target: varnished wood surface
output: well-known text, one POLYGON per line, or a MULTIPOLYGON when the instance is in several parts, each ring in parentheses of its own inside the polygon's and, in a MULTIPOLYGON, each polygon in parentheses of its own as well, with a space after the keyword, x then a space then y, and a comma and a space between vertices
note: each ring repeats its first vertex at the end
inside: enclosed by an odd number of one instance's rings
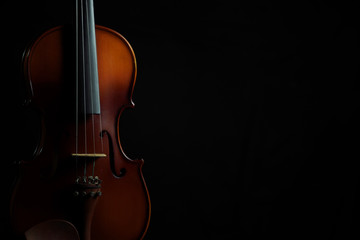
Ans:
MULTIPOLYGON (((34 159, 25 159, 20 165, 20 175, 12 197, 11 214, 13 227, 18 234, 23 233, 33 226, 52 219, 63 219, 75 224, 82 240, 110 239, 141 239, 144 235, 149 224, 150 212, 150 200, 141 169, 143 160, 130 160, 122 150, 120 142, 118 123, 122 111, 128 107, 134 107, 131 99, 136 77, 136 63, 134 54, 128 42, 119 34, 107 28, 98 26, 96 30, 97 39, 99 78, 101 105, 101 125, 99 115, 89 116, 85 119, 79 118, 79 136, 87 136, 84 140, 79 137, 79 154, 98 153, 103 156, 96 159, 95 175, 102 179, 101 188, 102 195, 95 198, 81 198, 72 194, 75 177, 75 161, 72 155, 75 151, 75 132, 74 89, 74 66, 70 31, 62 27, 51 29, 38 38, 25 55, 25 75, 31 86, 32 94, 29 98, 32 106, 39 109, 43 122, 43 130, 41 140, 34 154, 34 159), (93 138, 96 143, 86 145, 85 140, 91 143, 93 138)), ((78 169, 83 167, 86 160, 88 176, 92 171, 92 161, 80 158, 78 169)))

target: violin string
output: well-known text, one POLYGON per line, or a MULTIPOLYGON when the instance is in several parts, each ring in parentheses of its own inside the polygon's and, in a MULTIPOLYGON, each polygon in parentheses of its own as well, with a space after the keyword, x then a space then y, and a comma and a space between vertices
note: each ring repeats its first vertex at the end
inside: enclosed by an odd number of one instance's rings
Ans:
MULTIPOLYGON (((96 152, 95 133, 95 126, 94 109, 93 90, 93 84, 95 80, 97 80, 96 76, 88 76, 91 80, 90 85, 90 94, 91 104, 92 114, 91 112, 92 118, 92 132, 93 150, 94 155, 96 152)), ((95 31, 95 29, 90 29, 90 25, 88 23, 87 25, 88 29, 87 30, 87 35, 88 43, 87 41, 88 49, 87 47, 88 52, 88 56, 93 57, 94 57, 91 53, 92 41, 95 41, 95 39, 92 39, 92 36, 90 31, 95 31)), ((91 15, 90 8, 92 6, 88 6, 93 3, 91 1, 87 1, 86 4, 86 14, 87 22, 90 23, 91 19, 90 13, 91 15)), ((92 177, 94 177, 95 163, 95 158, 93 158, 92 169, 92 177)), ((94 68, 98 66, 93 66, 93 59, 90 59, 89 64, 89 69, 93 69, 94 68)))
MULTIPOLYGON (((101 106, 100 104, 99 122, 100 136, 101 153, 105 152, 104 151, 104 143, 102 135, 102 117, 101 106)), ((95 23, 94 14, 94 2, 93 0, 89 0, 91 9, 91 14, 93 14, 92 21, 94 21, 95 23)), ((95 46, 95 52, 97 52, 96 46, 96 28, 94 23, 93 27, 94 27, 93 31, 94 29, 95 36, 94 34, 95 40, 94 38, 95 46)), ((97 75, 96 78, 98 82, 99 80, 99 78, 98 71, 96 71, 97 75)), ((95 168, 95 158, 93 164, 94 165, 93 168, 95 168)), ((100 99, 100 95, 99 98, 99 100, 101 103, 100 99)), ((99 66, 95 66, 96 68, 99 66)), ((100 84, 99 82, 98 84, 100 84)), ((96 56, 97 58, 97 55, 96 56)))
MULTIPOLYGON (((86 83, 85 74, 86 70, 85 59, 84 52, 85 54, 84 38, 85 37, 84 30, 84 17, 83 0, 81 0, 81 22, 82 26, 81 30, 82 38, 82 64, 83 72, 82 70, 83 83, 83 87, 84 101, 83 105, 84 109, 84 133, 84 143, 85 153, 87 153, 87 144, 86 125, 86 83)), ((86 177, 86 158, 84 158, 84 177, 86 177)))
POLYGON ((79 115, 78 117, 79 109, 78 111, 79 105, 79 99, 78 93, 79 89, 79 61, 78 63, 79 57, 79 42, 78 29, 79 25, 78 20, 79 22, 78 15, 78 0, 76 2, 76 28, 76 45, 76 64, 75 68, 76 74, 75 78, 76 84, 76 89, 75 98, 76 103, 75 120, 75 151, 76 155, 75 160, 75 178, 77 178, 78 170, 78 156, 77 158, 78 150, 78 121, 79 115))

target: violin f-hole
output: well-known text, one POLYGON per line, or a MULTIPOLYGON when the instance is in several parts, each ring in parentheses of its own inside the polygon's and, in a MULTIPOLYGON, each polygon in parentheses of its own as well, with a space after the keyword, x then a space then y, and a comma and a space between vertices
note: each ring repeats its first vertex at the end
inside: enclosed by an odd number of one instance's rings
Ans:
POLYGON ((119 173, 117 173, 115 166, 114 150, 113 143, 112 139, 108 131, 107 130, 103 130, 100 134, 101 137, 103 138, 105 134, 108 138, 109 154, 110 167, 112 172, 112 173, 114 176, 119 178, 124 177, 126 173, 126 169, 125 168, 121 168, 119 173))

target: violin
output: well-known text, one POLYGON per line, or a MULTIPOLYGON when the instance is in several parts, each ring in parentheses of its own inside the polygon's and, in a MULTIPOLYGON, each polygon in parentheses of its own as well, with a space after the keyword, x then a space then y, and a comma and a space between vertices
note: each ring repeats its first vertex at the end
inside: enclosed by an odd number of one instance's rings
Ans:
POLYGON ((11 225, 16 236, 24 236, 28 239, 79 239, 84 240, 117 239, 126 240, 143 238, 148 228, 150 217, 150 198, 142 172, 143 159, 133 160, 127 157, 121 146, 119 130, 119 119, 125 109, 134 107, 132 96, 136 79, 137 69, 134 52, 127 40, 114 30, 101 26, 95 25, 93 0, 76 0, 76 17, 73 26, 61 26, 50 29, 37 38, 25 52, 23 58, 23 70, 29 93, 25 102, 27 106, 35 110, 40 119, 39 138, 31 158, 19 161, 19 175, 12 193, 10 207, 11 225))

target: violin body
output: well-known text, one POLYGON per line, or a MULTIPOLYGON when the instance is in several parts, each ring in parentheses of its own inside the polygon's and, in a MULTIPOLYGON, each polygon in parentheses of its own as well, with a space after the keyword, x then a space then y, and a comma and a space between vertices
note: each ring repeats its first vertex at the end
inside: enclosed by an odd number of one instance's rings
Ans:
POLYGON ((28 103, 37 111, 41 118, 41 136, 33 155, 33 159, 25 159, 19 163, 19 177, 12 195, 10 210, 12 226, 18 235, 22 235, 32 227, 47 221, 57 219, 71 223, 77 229, 80 240, 115 239, 129 240, 143 238, 149 225, 150 213, 150 201, 148 191, 142 173, 143 160, 131 160, 125 154, 121 146, 119 134, 119 119, 124 109, 133 107, 132 94, 136 77, 136 62, 134 53, 130 45, 119 33, 104 27, 96 26, 97 63, 101 113, 81 111, 84 95, 79 95, 82 83, 75 81, 75 76, 85 76, 78 67, 84 62, 74 60, 83 57, 75 55, 77 47, 73 43, 74 38, 73 31, 64 27, 53 28, 39 37, 24 54, 24 75, 30 86, 28 103))

